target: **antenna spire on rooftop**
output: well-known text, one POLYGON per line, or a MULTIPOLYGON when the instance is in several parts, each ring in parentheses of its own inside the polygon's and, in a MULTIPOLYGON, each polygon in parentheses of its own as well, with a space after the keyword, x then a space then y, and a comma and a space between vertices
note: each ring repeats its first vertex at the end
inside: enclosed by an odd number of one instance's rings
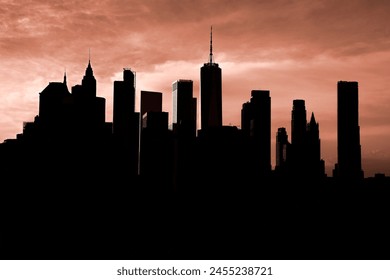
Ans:
POLYGON ((213 64, 213 57, 212 42, 212 27, 211 25, 210 38, 210 48, 209 63, 212 64, 213 64))
POLYGON ((64 77, 63 82, 66 86, 67 84, 67 79, 66 72, 66 68, 64 68, 64 77))

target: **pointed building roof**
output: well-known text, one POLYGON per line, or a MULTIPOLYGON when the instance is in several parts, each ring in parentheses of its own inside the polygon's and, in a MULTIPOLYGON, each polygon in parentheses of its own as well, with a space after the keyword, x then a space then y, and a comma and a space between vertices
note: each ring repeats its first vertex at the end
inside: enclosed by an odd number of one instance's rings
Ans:
POLYGON ((66 70, 65 68, 64 74, 63 85, 64 83, 67 87, 67 81, 66 70))
POLYGON ((312 112, 310 121, 310 125, 316 125, 317 123, 314 116, 314 113, 312 112))
POLYGON ((89 50, 89 56, 88 65, 86 69, 85 76, 93 76, 93 72, 91 64, 91 60, 90 49, 89 50))

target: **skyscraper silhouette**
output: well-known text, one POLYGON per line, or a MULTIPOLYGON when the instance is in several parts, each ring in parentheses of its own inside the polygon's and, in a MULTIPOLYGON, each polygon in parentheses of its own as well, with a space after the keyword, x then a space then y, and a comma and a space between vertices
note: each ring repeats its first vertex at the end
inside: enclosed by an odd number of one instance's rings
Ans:
POLYGON ((298 100, 293 100, 292 120, 291 121, 291 140, 293 145, 297 145, 301 146, 304 145, 305 136, 306 132, 306 124, 307 126, 306 113, 305 102, 306 101, 297 99, 298 100))
POLYGON ((289 174, 300 179, 311 178, 321 178, 325 176, 324 162, 321 158, 319 131, 319 125, 316 121, 313 112, 309 123, 307 123, 306 113, 305 100, 298 99, 293 101, 293 106, 291 124, 292 141, 288 148, 287 165, 289 174))
POLYGON ((65 83, 55 82, 50 82, 48 86, 39 94, 39 119, 45 130, 48 129, 53 130, 65 121, 64 114, 68 111, 64 101, 66 99, 70 99, 70 95, 71 96, 65 83))
POLYGON ((138 163, 139 141, 139 113, 135 113, 135 73, 127 68, 123 68, 123 81, 114 81, 113 106, 113 134, 115 141, 116 156, 121 162, 121 168, 124 174, 128 173, 132 175, 138 175, 138 163))
POLYGON ((188 189, 188 178, 193 178, 194 174, 195 157, 194 153, 196 136, 196 121, 197 117, 196 110, 197 108, 196 103, 197 99, 193 97, 193 80, 185 80, 181 79, 174 82, 173 81, 172 88, 173 112, 172 123, 174 135, 174 154, 175 160, 174 171, 175 175, 174 186, 175 190, 184 189, 188 189))
POLYGON ((196 105, 193 95, 193 80, 176 80, 172 85, 173 114, 172 118, 172 122, 175 127, 180 135, 186 137, 196 137, 196 105))
POLYGON ((95 137, 97 132, 101 132, 105 123, 105 99, 101 97, 96 97, 96 80, 93 74, 93 72, 90 59, 89 59, 87 67, 81 85, 76 85, 72 87, 72 94, 74 101, 75 118, 77 121, 77 127, 78 133, 81 137, 86 139, 88 138, 95 137))
POLYGON ((362 179, 364 176, 361 163, 360 126, 359 128, 358 95, 358 82, 354 81, 339 81, 337 85, 337 140, 338 162, 335 171, 335 176, 345 179, 362 179))
POLYGON ((141 115, 141 119, 142 119, 145 113, 152 112, 162 112, 162 92, 148 91, 141 90, 140 111, 141 115))
POLYGON ((288 136, 286 130, 286 128, 282 127, 280 129, 279 127, 276 136, 276 163, 275 170, 280 173, 282 174, 286 171, 287 165, 288 151, 289 147, 288 136))
POLYGON ((212 30, 211 28, 210 39, 210 47, 209 62, 204 64, 201 68, 200 87, 201 111, 201 130, 207 130, 213 127, 222 127, 222 73, 221 69, 218 64, 213 61, 212 38, 212 30))
POLYGON ((308 176, 315 177, 323 177, 325 174, 325 169, 324 162, 321 158, 321 147, 320 143, 321 143, 319 135, 319 123, 315 121, 314 113, 312 113, 310 121, 307 125, 306 138, 306 160, 307 172, 308 176))
POLYGON ((145 163, 149 161, 151 157, 148 153, 146 147, 150 142, 149 135, 152 134, 147 131, 153 130, 151 127, 155 127, 157 122, 153 121, 159 119, 161 120, 164 118, 165 114, 154 114, 154 115, 148 113, 160 113, 162 112, 162 92, 148 91, 141 90, 140 103, 140 137, 139 144, 140 142, 139 155, 139 174, 145 174, 150 173, 149 169, 145 163), (148 128, 147 122, 151 123, 148 128), (148 118, 148 114, 149 114, 150 118, 148 118), (157 118, 158 115, 161 118, 157 118))
POLYGON ((172 188, 173 184, 173 144, 172 131, 168 129, 168 112, 158 112, 150 111, 145 113, 142 119, 141 146, 140 153, 140 174, 146 187, 158 190, 167 190, 172 188))
POLYGON ((248 138, 250 137, 251 133, 251 128, 252 110, 252 104, 249 102, 247 102, 242 104, 241 115, 241 130, 244 136, 248 138))
POLYGON ((252 160, 254 167, 254 172, 265 175, 270 173, 271 169, 271 103, 270 92, 266 90, 251 90, 251 98, 250 102, 243 104, 242 113, 241 111, 242 121, 241 119, 243 134, 249 138, 253 156, 252 160))
POLYGON ((89 97, 94 98, 92 97, 96 97, 96 80, 93 74, 93 72, 90 61, 90 59, 89 57, 88 65, 84 76, 82 80, 82 85, 84 90, 84 94, 89 97))
POLYGON ((291 147, 289 157, 288 159, 289 163, 289 169, 292 173, 291 174, 297 177, 305 176, 306 170, 306 162, 307 164, 306 155, 306 134, 307 122, 306 115, 305 100, 298 99, 293 101, 293 105, 291 123, 291 147))
POLYGON ((129 69, 125 68, 123 71, 123 81, 114 81, 113 107, 113 133, 118 135, 119 134, 124 135, 129 133, 131 118, 132 120, 132 115, 135 111, 135 76, 133 72, 129 69))

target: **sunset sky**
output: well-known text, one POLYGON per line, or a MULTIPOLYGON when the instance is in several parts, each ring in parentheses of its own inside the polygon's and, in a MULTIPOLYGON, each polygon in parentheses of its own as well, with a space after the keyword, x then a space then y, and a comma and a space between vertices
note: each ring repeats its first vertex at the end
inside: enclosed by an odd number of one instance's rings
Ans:
POLYGON ((227 125, 240 125, 240 113, 242 104, 250 99, 250 92, 254 89, 270 90, 271 98, 272 134, 272 165, 275 165, 275 136, 278 127, 285 127, 291 140, 291 112, 293 99, 305 99, 308 119, 313 111, 320 126, 322 157, 325 161, 327 174, 331 176, 331 171, 337 159, 337 81, 359 81, 359 102, 362 154, 362 164, 366 177, 380 172, 390 174, 390 2, 386 0, 332 0, 322 1, 302 0, 298 1, 286 0, 229 0, 102 0, 96 1, 86 0, 50 1, 0 0, 0 142, 22 132, 24 121, 32 121, 38 113, 39 94, 51 81, 62 81, 65 68, 69 87, 80 83, 88 63, 88 52, 91 51, 91 62, 97 82, 97 95, 106 98, 106 121, 112 121, 113 80, 122 80, 122 68, 127 67, 136 72, 136 93, 138 99, 141 90, 163 91, 164 111, 172 112, 171 83, 178 79, 190 79, 194 81, 194 96, 199 97, 200 67, 208 60, 210 27, 213 26, 213 41, 214 59, 222 67, 223 111, 223 122, 227 125))

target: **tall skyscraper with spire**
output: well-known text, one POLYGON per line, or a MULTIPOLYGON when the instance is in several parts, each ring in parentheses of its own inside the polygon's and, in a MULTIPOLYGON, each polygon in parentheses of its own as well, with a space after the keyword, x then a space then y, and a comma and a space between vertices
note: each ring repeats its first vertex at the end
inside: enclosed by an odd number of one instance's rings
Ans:
POLYGON ((335 174, 338 177, 346 179, 359 179, 363 178, 363 172, 361 162, 360 128, 359 125, 358 100, 358 82, 339 81, 337 87, 337 137, 338 163, 336 167, 335 174))
POLYGON ((94 136, 98 132, 102 131, 105 121, 105 98, 97 97, 96 93, 97 89, 96 85, 97 83, 92 70, 90 55, 89 54, 88 64, 86 69, 85 74, 82 80, 81 85, 76 85, 72 87, 72 96, 74 97, 75 109, 75 118, 77 121, 78 130, 80 135, 86 136, 87 135, 91 137, 94 136))
POLYGON ((93 74, 93 71, 91 66, 90 55, 89 58, 88 65, 86 69, 85 74, 82 80, 82 85, 84 93, 87 97, 96 97, 96 80, 93 74))
POLYGON ((210 39, 210 48, 209 61, 201 67, 200 76, 200 88, 201 110, 201 130, 207 130, 213 127, 222 127, 222 73, 221 69, 218 64, 214 62, 213 56, 212 39, 212 28, 211 26, 210 39))

